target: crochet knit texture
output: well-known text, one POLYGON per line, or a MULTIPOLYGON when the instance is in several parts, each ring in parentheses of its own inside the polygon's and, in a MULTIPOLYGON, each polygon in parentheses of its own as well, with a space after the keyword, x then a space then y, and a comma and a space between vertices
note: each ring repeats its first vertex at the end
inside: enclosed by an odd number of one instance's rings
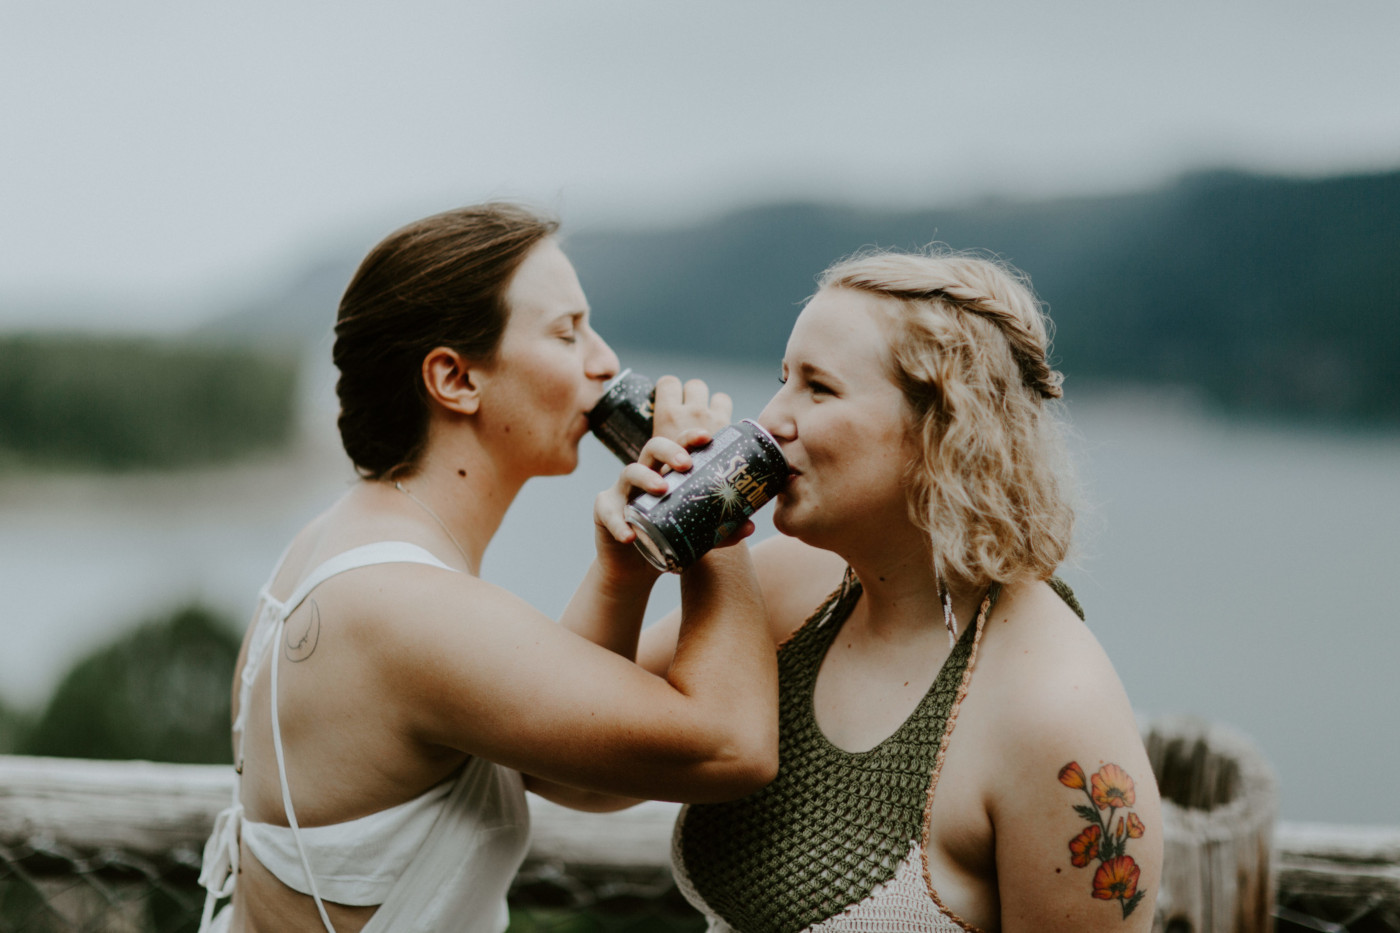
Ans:
POLYGON ((866 898, 879 884, 891 880, 914 840, 921 838, 923 812, 941 741, 972 650, 977 624, 968 624, 928 692, 911 715, 894 733, 868 752, 851 753, 830 744, 816 723, 812 702, 815 681, 824 656, 860 595, 860 585, 849 572, 846 581, 780 649, 780 769, 775 781, 754 795, 729 803, 689 806, 678 829, 685 868, 695 889, 714 913, 743 933, 789 933, 809 927, 866 898))

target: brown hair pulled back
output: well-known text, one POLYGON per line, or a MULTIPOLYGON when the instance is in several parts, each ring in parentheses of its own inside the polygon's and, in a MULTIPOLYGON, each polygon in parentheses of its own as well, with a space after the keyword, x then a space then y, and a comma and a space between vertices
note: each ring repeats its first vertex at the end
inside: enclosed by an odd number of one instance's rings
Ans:
POLYGON ((344 448, 360 474, 369 479, 387 478, 414 467, 426 440, 428 407, 420 370, 424 356, 437 347, 448 347, 473 360, 488 363, 493 360, 510 314, 504 296, 514 273, 532 248, 557 230, 557 222, 513 203, 490 203, 448 211, 419 220, 392 233, 370 251, 351 280, 340 302, 332 357, 339 373, 336 389, 341 408, 338 425, 344 448))

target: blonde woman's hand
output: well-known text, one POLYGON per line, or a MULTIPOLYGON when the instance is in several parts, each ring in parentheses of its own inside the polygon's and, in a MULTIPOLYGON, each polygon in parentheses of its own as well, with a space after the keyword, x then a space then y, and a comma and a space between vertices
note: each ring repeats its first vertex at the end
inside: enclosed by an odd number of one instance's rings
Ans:
POLYGON ((683 382, 671 374, 658 379, 655 389, 653 435, 684 443, 689 432, 702 429, 711 436, 730 423, 733 415, 733 404, 730 396, 722 392, 711 392, 704 380, 694 379, 683 382))

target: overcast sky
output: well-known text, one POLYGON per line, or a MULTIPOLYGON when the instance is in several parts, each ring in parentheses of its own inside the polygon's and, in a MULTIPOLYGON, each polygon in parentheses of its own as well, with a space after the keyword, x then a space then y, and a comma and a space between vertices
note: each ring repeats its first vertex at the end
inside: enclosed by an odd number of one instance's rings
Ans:
POLYGON ((518 197, 559 212, 568 228, 683 221, 743 203, 789 196, 918 206, 988 195, 1035 196, 1138 189, 1200 165, 1311 174, 1400 168, 1400 0, 1226 0, 1035 2, 666 0, 406 1, 395 2, 0 0, 0 327, 77 318, 72 308, 97 295, 109 305, 139 304, 152 327, 214 311, 303 261, 329 239, 363 250, 394 226, 429 212, 490 197, 518 197))

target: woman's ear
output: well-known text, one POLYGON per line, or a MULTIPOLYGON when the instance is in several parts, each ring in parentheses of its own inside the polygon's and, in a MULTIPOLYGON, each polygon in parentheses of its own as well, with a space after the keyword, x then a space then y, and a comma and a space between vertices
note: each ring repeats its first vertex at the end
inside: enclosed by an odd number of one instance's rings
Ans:
POLYGON ((421 368, 422 377, 429 398, 448 410, 469 415, 477 413, 480 403, 479 369, 458 352, 448 347, 436 347, 425 356, 421 368))

